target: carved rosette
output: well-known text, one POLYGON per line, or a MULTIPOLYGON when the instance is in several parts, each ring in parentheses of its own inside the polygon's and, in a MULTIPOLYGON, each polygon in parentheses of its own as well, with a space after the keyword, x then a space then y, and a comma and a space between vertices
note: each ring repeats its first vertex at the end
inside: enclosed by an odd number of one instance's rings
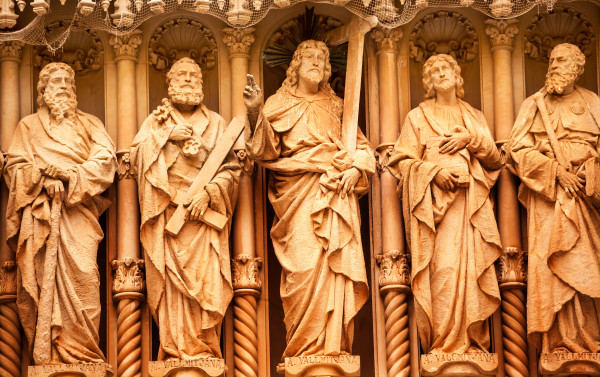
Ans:
POLYGON ((130 33, 131 34, 116 36, 118 35, 112 35, 109 40, 109 44, 113 47, 115 54, 116 60, 125 59, 137 60, 137 54, 140 46, 142 42, 142 30, 137 29, 130 33))
POLYGON ((392 29, 379 27, 377 27, 371 30, 371 35, 373 39, 376 43, 378 53, 389 52, 395 53, 398 47, 398 43, 401 39, 403 35, 403 32, 401 28, 396 28, 392 29))
POLYGON ((22 52, 22 50, 24 43, 20 41, 5 41, 0 43, 0 61, 7 60, 21 61, 22 52))
POLYGON ((411 258, 410 254, 404 254, 397 250, 392 250, 376 256, 376 260, 379 265, 380 269, 379 283, 381 292, 392 289, 402 287, 406 287, 410 286, 411 282, 410 272, 411 258))
POLYGON ((387 170, 387 165, 390 158, 392 154, 394 146, 394 143, 386 143, 379 145, 376 149, 375 153, 376 161, 376 165, 378 173, 381 174, 385 170, 387 170))
POLYGON ((248 28, 238 29, 230 28, 226 28, 222 30, 224 34, 223 41, 228 48, 230 58, 238 56, 249 57, 250 46, 255 42, 254 28, 248 28))
POLYGON ((496 263, 496 270, 498 281, 501 287, 505 284, 515 285, 513 284, 521 285, 527 282, 527 251, 520 251, 515 247, 507 247, 499 258, 496 263))
POLYGON ((425 62, 430 56, 441 53, 450 55, 460 63, 473 61, 476 58, 478 50, 478 36, 474 27, 471 22, 456 11, 440 11, 426 14, 414 27, 409 40, 409 54, 410 58, 419 63, 425 62))
POLYGON ((145 286, 144 272, 145 266, 144 260, 127 257, 121 260, 112 260, 112 268, 114 273, 113 284, 113 295, 114 299, 119 300, 124 298, 128 298, 141 300, 144 296, 145 286))
POLYGON ((252 258, 251 256, 242 254, 232 258, 232 283, 235 291, 253 291, 260 292, 262 285, 260 274, 263 262, 261 258, 252 258))
POLYGON ((587 58, 592 54, 594 47, 595 36, 593 28, 590 22, 582 14, 571 8, 563 7, 554 7, 553 13, 535 15, 530 25, 526 30, 524 34, 524 47, 525 53, 530 59, 548 63, 552 48, 561 43, 570 43, 578 46, 587 58))
POLYGON ((0 267, 0 302, 7 301, 13 301, 16 299, 17 285, 17 272, 16 263, 13 261, 5 261, 0 267))
POLYGON ((518 33, 518 19, 509 19, 503 20, 489 19, 485 21, 486 27, 485 31, 490 39, 492 50, 499 48, 504 48, 512 50, 512 45, 515 37, 518 33))
POLYGON ((59 50, 50 50, 44 45, 34 47, 34 68, 41 69, 46 65, 52 62, 62 62, 67 64, 79 75, 95 72, 102 68, 104 55, 103 44, 97 33, 90 29, 77 29, 69 30, 70 24, 61 21, 57 21, 47 25, 45 29, 47 40, 56 42, 68 35, 67 39, 59 50))
POLYGON ((117 168, 117 175, 120 180, 127 179, 133 179, 135 176, 131 165, 130 158, 130 154, 129 149, 125 151, 117 151, 117 159, 118 163, 117 168))
POLYGON ((246 150, 245 149, 241 149, 235 151, 236 156, 241 166, 244 173, 248 175, 252 175, 254 171, 254 161, 249 158, 246 150))
POLYGON ((150 62, 156 70, 163 72, 167 72, 171 67, 174 62, 184 57, 188 57, 195 61, 203 71, 212 69, 216 66, 217 52, 217 43, 210 29, 198 20, 186 18, 175 18, 167 21, 158 27, 153 33, 149 42, 149 58, 150 62))

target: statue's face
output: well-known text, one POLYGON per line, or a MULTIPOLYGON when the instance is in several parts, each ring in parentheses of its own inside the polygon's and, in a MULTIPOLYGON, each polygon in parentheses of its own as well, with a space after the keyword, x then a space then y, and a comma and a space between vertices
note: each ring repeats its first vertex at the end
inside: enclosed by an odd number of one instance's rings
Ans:
POLYGON ((201 71, 198 65, 189 63, 183 63, 178 65, 178 68, 173 78, 171 80, 169 84, 178 90, 195 89, 201 86, 201 71))
POLYGON ((45 93, 46 93, 56 99, 61 98, 69 98, 74 97, 75 94, 73 90, 72 80, 69 73, 66 70, 60 69, 51 73, 46 86, 45 93))
POLYGON ((568 49, 557 48, 552 51, 549 61, 549 68, 548 73, 552 75, 555 74, 565 76, 569 73, 577 70, 576 61, 570 55, 568 49))
POLYGON ((302 53, 300 65, 298 69, 298 73, 299 79, 307 80, 313 83, 319 83, 323 80, 325 73, 325 55, 321 49, 317 48, 307 48, 302 53))
POLYGON ((455 88, 456 84, 456 76, 453 68, 447 61, 441 60, 437 60, 431 67, 429 71, 433 86, 436 91, 445 91, 451 88, 455 88))

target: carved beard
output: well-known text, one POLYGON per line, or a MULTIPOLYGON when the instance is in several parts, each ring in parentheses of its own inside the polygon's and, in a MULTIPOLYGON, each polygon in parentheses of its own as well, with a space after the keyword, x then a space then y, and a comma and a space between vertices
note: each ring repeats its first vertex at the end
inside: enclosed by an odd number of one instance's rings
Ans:
POLYGON ((170 85, 168 89, 168 94, 172 101, 175 103, 186 105, 196 106, 202 103, 204 96, 202 90, 202 86, 195 88, 181 88, 170 85))
POLYGON ((557 70, 551 72, 549 71, 546 76, 545 86, 549 94, 556 94, 560 95, 563 94, 565 88, 576 81, 578 77, 577 70, 577 66, 573 65, 567 72, 564 72, 557 70))
POLYGON ((75 94, 71 89, 66 90, 58 89, 53 90, 46 88, 43 95, 44 101, 48 107, 53 118, 60 124, 65 118, 73 118, 77 108, 77 102, 75 94))
POLYGON ((312 68, 307 68, 309 69, 304 69, 300 70, 299 75, 304 79, 308 81, 312 84, 320 84, 323 79, 323 77, 320 72, 316 71, 313 71, 312 68))

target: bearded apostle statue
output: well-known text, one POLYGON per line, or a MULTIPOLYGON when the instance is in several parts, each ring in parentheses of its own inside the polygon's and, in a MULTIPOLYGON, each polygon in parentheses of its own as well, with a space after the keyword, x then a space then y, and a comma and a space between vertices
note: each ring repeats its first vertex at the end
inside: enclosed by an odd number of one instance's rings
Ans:
POLYGON ((284 309, 287 345, 282 359, 301 356, 350 354, 352 350, 354 317, 368 299, 368 286, 361 240, 358 196, 367 192, 369 177, 375 172, 375 159, 368 141, 359 130, 356 153, 351 157, 341 141, 343 101, 335 95, 328 82, 331 72, 328 47, 323 41, 306 40, 297 47, 281 88, 262 105, 262 93, 251 77, 243 95, 248 112, 248 127, 246 131, 246 149, 251 158, 271 170, 268 195, 275 213, 275 218, 270 233, 276 255, 282 267, 280 291, 284 309))
POLYGON ((102 123, 98 118, 77 109, 74 71, 65 63, 50 63, 41 70, 37 87, 38 112, 22 119, 17 127, 10 146, 4 175, 9 189, 6 230, 8 245, 16 252, 18 275, 17 305, 21 322, 36 365, 94 363, 104 361, 104 356, 98 345, 101 307, 99 273, 96 265, 98 246, 104 235, 97 219, 110 204, 101 194, 113 183, 116 167, 115 148, 102 123))
POLYGON ((586 58, 577 46, 567 43, 556 46, 551 52, 545 86, 538 92, 524 101, 516 120, 507 148, 510 166, 520 178, 519 199, 527 210, 528 248, 527 332, 531 336, 541 336, 541 353, 599 353, 600 349, 600 167, 599 160, 600 98, 594 93, 574 84, 583 71, 586 58))
POLYGON ((159 329, 160 340, 159 359, 190 360, 208 358, 223 358, 220 346, 221 323, 233 295, 230 267, 229 242, 230 220, 221 231, 203 222, 203 215, 210 209, 231 219, 237 196, 237 189, 241 168, 233 152, 229 153, 215 175, 206 186, 186 202, 187 212, 186 221, 177 236, 164 230, 177 207, 176 198, 189 189, 222 135, 227 125, 223 118, 203 105, 202 71, 191 58, 182 58, 174 63, 167 75, 169 98, 147 117, 132 144, 131 158, 137 177, 141 219, 141 241, 145 254, 148 304, 159 329))
POLYGON ((462 100, 464 93, 460 67, 450 55, 440 54, 428 58, 423 68, 423 82, 426 90, 425 101, 408 114, 388 164, 389 169, 399 180, 399 191, 402 201, 408 247, 412 256, 412 289, 415 300, 416 319, 421 345, 426 354, 458 353, 487 353, 490 343, 488 319, 500 306, 500 295, 493 262, 501 255, 501 245, 489 192, 498 176, 502 161, 483 114, 462 100))

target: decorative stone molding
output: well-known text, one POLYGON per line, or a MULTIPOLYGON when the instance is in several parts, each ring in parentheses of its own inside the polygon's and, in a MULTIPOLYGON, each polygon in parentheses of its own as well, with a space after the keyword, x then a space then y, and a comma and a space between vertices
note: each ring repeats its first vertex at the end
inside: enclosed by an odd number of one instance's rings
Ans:
POLYGON ((134 179, 134 173, 130 161, 130 153, 127 149, 126 151, 118 151, 117 154, 118 165, 117 166, 117 173, 119 180, 128 179, 134 179))
POLYGON ((571 8, 563 7, 554 7, 553 13, 535 15, 530 25, 526 30, 524 34, 524 49, 527 56, 531 59, 544 62, 548 62, 551 51, 557 45, 561 43, 569 43, 577 45, 588 58, 593 52, 595 37, 592 25, 582 14, 571 8))
POLYGON ((512 50, 512 45, 515 37, 518 33, 518 19, 509 19, 503 20, 489 19, 485 21, 486 27, 485 31, 489 38, 492 46, 492 50, 499 48, 506 48, 512 50))
POLYGON ((143 294, 145 289, 144 268, 145 264, 144 260, 127 257, 121 260, 113 260, 111 264, 114 272, 113 285, 113 296, 115 299, 128 298, 143 298, 143 294))
POLYGON ((402 286, 410 286, 411 282, 410 272, 411 258, 410 254, 403 254, 398 250, 392 250, 376 256, 376 260, 379 265, 380 269, 379 284, 381 289, 379 290, 383 291, 385 287, 402 286))
POLYGON ((401 28, 396 28, 392 29, 379 27, 377 27, 371 30, 371 35, 376 43, 378 53, 385 52, 396 52, 398 47, 398 43, 403 36, 403 32, 401 28))
POLYGON ((236 26, 242 26, 246 25, 250 22, 253 12, 248 9, 248 0, 230 0, 230 10, 226 13, 229 23, 236 26))
POLYGON ((512 0, 493 0, 489 6, 491 12, 494 17, 502 18, 507 17, 512 14, 512 11, 514 4, 512 0))
POLYGON ((409 55, 415 62, 422 63, 428 59, 432 55, 441 53, 450 55, 460 63, 473 61, 476 57, 478 52, 478 36, 474 27, 471 22, 456 11, 440 11, 426 14, 414 27, 409 40, 409 55))
POLYGON ((6 41, 4 42, 0 42, 0 61, 7 60, 21 61, 22 52, 23 45, 25 44, 21 41, 6 41))
POLYGON ((378 173, 381 174, 385 170, 387 170, 387 165, 393 151, 394 143, 386 143, 379 145, 376 149, 375 153, 376 161, 376 165, 378 173))
POLYGON ((18 16, 14 11, 15 5, 14 0, 0 0, 0 29, 6 29, 14 27, 16 24, 18 16))
POLYGON ((523 251, 519 251, 516 247, 507 247, 499 258, 496 263, 496 271, 499 284, 510 283, 525 283, 527 280, 527 252, 523 251))
POLYGON ((247 153, 245 149, 241 149, 235 151, 236 156, 245 174, 250 175, 252 175, 254 171, 254 161, 249 158, 247 153))
POLYGON ((2 297, 16 297, 17 287, 17 270, 15 261, 5 261, 0 267, 0 301, 2 301, 2 297))
POLYGON ((115 0, 114 3, 115 11, 110 16, 114 25, 118 27, 128 28, 132 26, 135 18, 135 14, 131 10, 131 6, 132 2, 129 0, 115 0))
POLYGON ((142 31, 138 29, 139 30, 135 30, 129 34, 120 36, 112 35, 109 40, 109 44, 114 48, 115 55, 117 60, 124 59, 128 59, 137 60, 137 55, 139 47, 142 42, 142 31))
POLYGON ((202 70, 209 70, 216 66, 217 48, 217 44, 210 29, 199 21, 187 18, 175 18, 167 21, 158 27, 151 36, 149 43, 149 59, 154 68, 162 72, 167 72, 175 61, 184 57, 189 57, 199 65, 202 70))
POLYGON ((242 254, 232 258, 232 281, 234 290, 251 290, 260 291, 262 287, 262 283, 260 277, 260 273, 263 262, 261 258, 252 258, 251 256, 242 254))
POLYGON ((47 25, 45 29, 48 40, 60 40, 64 35, 68 35, 67 41, 62 45, 61 49, 55 51, 51 51, 45 46, 35 46, 33 50, 34 59, 33 64, 35 68, 41 69, 50 62, 62 62, 68 64, 78 75, 82 75, 100 70, 102 68, 104 55, 103 44, 97 33, 89 29, 78 29, 68 30, 70 25, 62 21, 57 21, 47 25))
POLYGON ((254 28, 235 29, 233 28, 226 28, 222 30, 224 34, 223 41, 228 48, 230 58, 238 56, 248 57, 251 45, 255 42, 254 28))

